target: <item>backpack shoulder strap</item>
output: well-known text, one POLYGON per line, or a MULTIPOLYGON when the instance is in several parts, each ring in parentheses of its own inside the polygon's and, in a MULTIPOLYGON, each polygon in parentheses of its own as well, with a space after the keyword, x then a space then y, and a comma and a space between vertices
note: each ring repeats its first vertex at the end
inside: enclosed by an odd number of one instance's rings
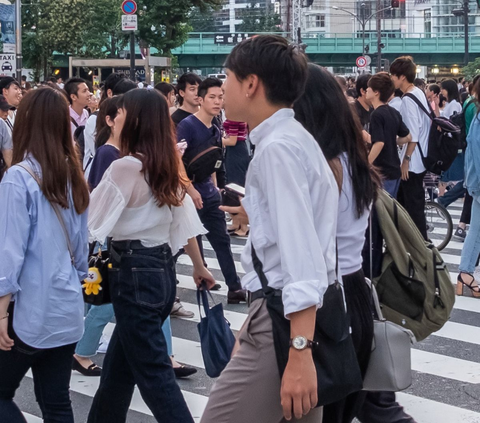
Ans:
POLYGON ((71 122, 77 129, 79 126, 78 124, 73 117, 70 117, 71 122))
POLYGON ((414 95, 410 93, 406 93, 403 97, 407 97, 412 99, 423 112, 432 120, 435 118, 434 114, 432 110, 428 111, 419 99, 414 95))

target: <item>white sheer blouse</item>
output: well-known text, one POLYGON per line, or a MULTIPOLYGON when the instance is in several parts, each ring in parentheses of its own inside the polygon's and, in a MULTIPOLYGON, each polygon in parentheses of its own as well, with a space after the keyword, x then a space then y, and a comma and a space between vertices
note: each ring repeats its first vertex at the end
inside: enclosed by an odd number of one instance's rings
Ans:
POLYGON ((192 200, 187 193, 181 207, 158 206, 155 201, 150 188, 145 179, 144 175, 141 171, 142 165, 141 161, 131 156, 127 156, 113 162, 104 175, 101 181, 91 195, 88 223, 90 243, 96 241, 103 243, 106 237, 112 237, 115 241, 128 240, 140 240, 145 247, 152 247, 168 243, 174 254, 186 244, 190 238, 207 232, 201 223, 192 200))

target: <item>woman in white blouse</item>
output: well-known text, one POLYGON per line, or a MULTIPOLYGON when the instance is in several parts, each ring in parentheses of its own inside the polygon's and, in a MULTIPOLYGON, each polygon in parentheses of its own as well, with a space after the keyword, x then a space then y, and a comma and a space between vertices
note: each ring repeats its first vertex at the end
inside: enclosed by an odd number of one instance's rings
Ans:
POLYGON ((121 132, 120 138, 122 158, 112 163, 98 186, 92 193, 88 224, 90 240, 102 242, 107 236, 113 238, 111 252, 112 268, 109 274, 113 305, 117 322, 105 359, 99 388, 95 396, 88 420, 89 423, 125 422, 135 385, 137 385, 143 398, 158 421, 185 423, 194 423, 175 378, 161 326, 168 316, 175 299, 176 281, 173 255, 183 246, 194 263, 193 277, 197 286, 205 281, 209 289, 215 282, 211 274, 204 266, 195 237, 205 232, 191 199, 185 192, 185 186, 179 172, 179 164, 167 102, 156 90, 133 90, 125 95, 120 103, 115 125, 121 132))

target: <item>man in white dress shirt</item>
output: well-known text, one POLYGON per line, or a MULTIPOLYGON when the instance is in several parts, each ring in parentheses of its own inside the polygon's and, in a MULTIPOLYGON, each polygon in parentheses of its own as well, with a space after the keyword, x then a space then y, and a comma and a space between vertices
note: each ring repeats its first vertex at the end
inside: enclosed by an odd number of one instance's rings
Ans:
POLYGON ((245 197, 243 203, 251 225, 249 240, 241 260, 247 275, 242 280, 242 286, 253 294, 248 319, 240 332, 238 350, 214 386, 201 423, 279 423, 290 420, 309 423, 322 421, 322 408, 315 408, 318 400, 316 374, 309 342, 313 337, 317 307, 321 307, 325 290, 335 279, 335 239, 338 199, 338 187, 327 162, 314 138, 295 120, 292 105, 303 92, 307 75, 307 63, 304 55, 280 36, 264 35, 244 41, 234 48, 225 65, 228 77, 224 85, 226 118, 247 123, 250 129, 250 140, 257 148, 247 176, 245 197), (285 316, 291 321, 291 345, 288 363, 281 379, 278 370, 272 334, 272 322, 261 289, 261 284, 252 264, 252 244, 263 266, 269 286, 281 290, 285 316))

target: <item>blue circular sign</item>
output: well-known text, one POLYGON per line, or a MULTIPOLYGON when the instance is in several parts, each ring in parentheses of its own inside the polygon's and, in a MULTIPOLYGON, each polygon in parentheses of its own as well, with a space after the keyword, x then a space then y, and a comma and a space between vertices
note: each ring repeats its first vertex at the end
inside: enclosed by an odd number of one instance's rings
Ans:
POLYGON ((123 13, 128 15, 135 14, 137 10, 137 5, 135 1, 133 0, 124 0, 122 4, 122 9, 123 13))

